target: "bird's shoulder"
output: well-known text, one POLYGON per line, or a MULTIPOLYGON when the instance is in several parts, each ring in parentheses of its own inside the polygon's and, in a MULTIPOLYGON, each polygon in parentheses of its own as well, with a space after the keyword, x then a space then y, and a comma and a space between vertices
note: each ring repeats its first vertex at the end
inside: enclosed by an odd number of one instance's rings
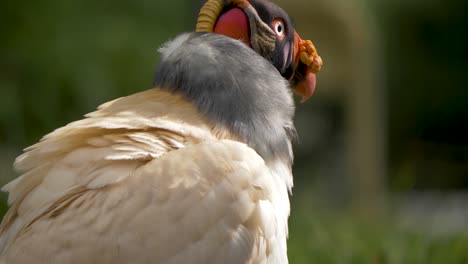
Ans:
POLYGON ((125 97, 103 104, 98 110, 87 115, 86 118, 69 124, 47 135, 38 143, 26 149, 24 154, 18 157, 15 162, 15 168, 21 175, 2 188, 9 193, 9 203, 11 207, 4 218, 0 230, 0 249, 6 244, 10 233, 16 233, 15 224, 21 226, 43 214, 55 203, 74 191, 82 189, 97 189, 121 182, 131 175, 136 169, 165 154, 205 140, 214 140, 228 136, 223 129, 214 127, 207 122, 195 107, 180 97, 157 89, 153 89, 125 97))

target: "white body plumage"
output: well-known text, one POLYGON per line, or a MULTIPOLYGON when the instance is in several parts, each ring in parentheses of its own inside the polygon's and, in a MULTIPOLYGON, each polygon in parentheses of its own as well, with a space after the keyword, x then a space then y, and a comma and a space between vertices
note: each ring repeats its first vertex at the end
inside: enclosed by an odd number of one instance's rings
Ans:
MULTIPOLYGON (((264 159, 227 128, 210 120, 182 96, 159 89, 153 89, 107 103, 85 118, 58 129, 30 148, 16 160, 15 167, 22 175, 4 187, 9 193, 10 209, 2 223, 0 231, 0 263, 287 263, 286 247, 287 221, 290 212, 288 193, 292 184, 290 162, 279 158, 264 159)), ((178 39, 167 46, 167 53, 177 49, 185 39, 178 39)))

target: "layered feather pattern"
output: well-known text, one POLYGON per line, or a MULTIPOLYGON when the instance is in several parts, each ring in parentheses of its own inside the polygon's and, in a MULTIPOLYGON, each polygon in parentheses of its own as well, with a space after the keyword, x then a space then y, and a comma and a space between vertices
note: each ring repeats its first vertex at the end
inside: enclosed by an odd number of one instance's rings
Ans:
MULTIPOLYGON (((214 120, 186 97, 165 89, 155 88, 104 104, 85 118, 58 129, 44 137, 40 142, 26 149, 24 154, 16 159, 15 168, 22 175, 2 188, 8 192, 10 208, 0 227, 0 263, 286 263, 287 218, 289 214, 288 190, 291 186, 291 157, 265 159, 221 122, 214 120)), ((276 122, 281 130, 292 125, 289 119, 285 124, 276 122)), ((174 41, 173 52, 185 41, 174 41)), ((290 153, 290 141, 287 143, 285 153, 290 153)))

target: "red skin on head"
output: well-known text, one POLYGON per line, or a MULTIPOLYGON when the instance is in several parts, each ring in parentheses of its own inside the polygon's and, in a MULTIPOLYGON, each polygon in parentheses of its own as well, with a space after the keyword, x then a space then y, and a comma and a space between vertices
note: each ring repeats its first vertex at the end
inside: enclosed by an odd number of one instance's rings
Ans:
MULTIPOLYGON (((213 31, 218 34, 222 34, 230 37, 234 39, 240 40, 250 47, 251 47, 249 34, 250 30, 249 21, 247 16, 241 8, 233 8, 219 17, 216 23, 213 31)), ((311 97, 315 90, 316 82, 316 75, 308 68, 303 79, 299 81, 294 89, 298 94, 302 96, 302 102, 304 102, 311 97)), ((294 60, 296 64, 300 63, 299 48, 299 44, 302 40, 297 33, 295 33, 294 54, 294 60)))
POLYGON ((247 44, 250 48, 249 23, 247 15, 239 8, 234 8, 219 17, 216 23, 214 30, 215 33, 222 34, 230 37, 234 39, 240 40, 247 44))

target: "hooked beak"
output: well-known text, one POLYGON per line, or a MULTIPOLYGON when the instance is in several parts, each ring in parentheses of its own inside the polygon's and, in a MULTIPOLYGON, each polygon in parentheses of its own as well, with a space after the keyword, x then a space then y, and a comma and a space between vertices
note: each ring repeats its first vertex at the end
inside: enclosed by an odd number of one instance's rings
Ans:
POLYGON ((323 64, 321 57, 319 56, 315 47, 311 40, 302 40, 296 31, 295 33, 294 40, 293 60, 294 66, 293 74, 290 80, 295 84, 294 90, 298 94, 302 96, 301 102, 307 101, 313 94, 315 90, 316 84, 316 75, 320 70, 323 64))

